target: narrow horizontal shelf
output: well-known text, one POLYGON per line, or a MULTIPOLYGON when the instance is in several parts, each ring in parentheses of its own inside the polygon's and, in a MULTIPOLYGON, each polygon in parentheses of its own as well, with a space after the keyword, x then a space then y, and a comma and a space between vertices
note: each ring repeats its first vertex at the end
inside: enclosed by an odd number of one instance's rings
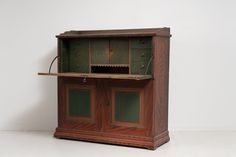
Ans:
POLYGON ((127 67, 130 65, 128 64, 91 64, 91 66, 98 66, 111 67, 127 67))
POLYGON ((92 73, 94 74, 88 73, 38 73, 38 75, 56 76, 61 77, 70 77, 87 78, 100 78, 117 79, 121 79, 136 80, 140 80, 151 79, 152 77, 152 75, 139 75, 123 74, 96 74, 92 73))
POLYGON ((142 49, 140 50, 145 49, 152 49, 152 47, 129 47, 132 49, 142 49))

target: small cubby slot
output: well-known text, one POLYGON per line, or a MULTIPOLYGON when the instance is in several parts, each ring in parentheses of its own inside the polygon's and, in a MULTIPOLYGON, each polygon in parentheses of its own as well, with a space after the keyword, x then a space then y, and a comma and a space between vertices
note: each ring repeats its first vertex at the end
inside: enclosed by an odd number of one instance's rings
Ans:
POLYGON ((129 74, 129 67, 127 66, 91 66, 91 72, 94 73, 101 73, 116 74, 129 74))

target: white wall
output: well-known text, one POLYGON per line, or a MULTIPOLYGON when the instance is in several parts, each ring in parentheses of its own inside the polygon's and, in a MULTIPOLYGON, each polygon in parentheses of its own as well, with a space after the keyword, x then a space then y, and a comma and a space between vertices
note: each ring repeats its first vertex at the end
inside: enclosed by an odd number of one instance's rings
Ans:
POLYGON ((56 54, 56 40, 55 35, 67 30, 102 29, 140 28, 153 27, 171 27, 172 36, 171 41, 169 119, 170 130, 186 130, 236 129, 236 96, 235 92, 236 86, 236 64, 235 39, 236 33, 235 29, 236 25, 235 17, 236 13, 236 1, 232 0, 184 0, 180 1, 174 0, 103 0, 96 1, 88 0, 69 0, 65 1, 53 0, 23 0, 19 1, 13 0, 0 0, 0 69, 1 73, 0 82, 0 130, 52 130, 56 127, 57 117, 56 79, 52 77, 46 77, 38 76, 37 72, 47 71, 48 66, 50 62, 56 54))

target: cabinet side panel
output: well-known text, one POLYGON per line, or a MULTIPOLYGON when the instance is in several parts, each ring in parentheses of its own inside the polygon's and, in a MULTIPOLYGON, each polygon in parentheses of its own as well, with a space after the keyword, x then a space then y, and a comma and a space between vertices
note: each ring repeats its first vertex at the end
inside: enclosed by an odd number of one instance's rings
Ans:
POLYGON ((58 127, 61 127, 63 123, 63 108, 64 110, 63 106, 63 102, 64 96, 62 91, 63 89, 62 90, 63 84, 63 78, 59 77, 57 78, 58 84, 58 127))
MULTIPOLYGON (((61 98, 62 100, 61 93, 61 85, 62 79, 61 81, 60 77, 57 77, 57 102, 58 100, 57 104, 58 103, 57 107, 58 113, 57 117, 58 121, 58 127, 61 126, 62 121, 61 120, 61 109, 60 105, 61 107, 61 101, 62 103, 61 98)), ((61 39, 57 39, 57 48, 58 46, 57 52, 57 56, 59 56, 59 59, 57 61, 57 71, 60 72, 64 69, 63 68, 61 65, 62 65, 62 59, 61 61, 62 55, 62 41, 61 39)))
POLYGON ((144 122, 146 125, 146 136, 153 136, 152 133, 153 135, 152 131, 154 126, 153 125, 153 109, 154 111, 153 104, 153 82, 152 80, 148 80, 144 88, 144 103, 145 101, 144 108, 144 122))
POLYGON ((169 38, 159 37, 154 37, 153 43, 155 44, 154 51, 154 60, 153 64, 154 74, 154 82, 153 80, 154 86, 154 96, 153 100, 154 106, 154 126, 153 130, 155 136, 160 134, 166 131, 168 131, 168 89, 169 69, 169 38))

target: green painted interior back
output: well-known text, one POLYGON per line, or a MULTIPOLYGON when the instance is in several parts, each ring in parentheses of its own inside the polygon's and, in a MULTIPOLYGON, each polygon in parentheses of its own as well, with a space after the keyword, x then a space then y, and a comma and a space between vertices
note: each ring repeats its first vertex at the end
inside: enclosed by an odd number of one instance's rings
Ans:
POLYGON ((109 64, 109 40, 107 39, 92 39, 91 42, 91 63, 94 64, 109 64))
POLYGON ((131 122, 135 122, 135 123, 139 122, 140 108, 140 96, 139 92, 122 92, 120 91, 115 93, 115 120, 118 121, 131 122))
POLYGON ((113 64, 128 64, 129 62, 129 40, 125 38, 126 39, 111 39, 110 42, 110 49, 111 51, 109 55, 110 55, 110 62, 108 63, 113 64))
POLYGON ((131 58, 131 74, 145 74, 146 69, 148 68, 147 73, 147 74, 151 74, 152 65, 151 63, 148 67, 148 63, 151 57, 152 49, 152 38, 150 37, 143 37, 141 38, 133 38, 130 40, 131 58))
POLYGON ((88 90, 78 90, 72 89, 70 90, 69 91, 69 114, 70 116, 81 117, 90 117, 90 91, 88 90))
POLYGON ((69 57, 69 68, 70 72, 74 72, 87 73, 89 72, 89 40, 87 39, 71 39, 69 43, 69 50, 70 48, 69 57))
POLYGON ((60 57, 61 61, 61 71, 64 72, 68 72, 69 70, 69 48, 67 42, 67 40, 61 40, 61 59, 60 57))
POLYGON ((63 72, 70 72, 89 73, 89 43, 90 41, 91 59, 91 64, 129 64, 129 41, 130 39, 131 62, 130 66, 131 70, 131 74, 145 74, 147 67, 147 74, 151 74, 152 66, 152 61, 148 68, 148 66, 149 61, 151 57, 152 49, 152 37, 137 37, 133 38, 114 38, 108 39, 109 38, 89 39, 63 39, 61 43, 62 59, 61 57, 62 64, 61 68, 63 72), (110 53, 109 51, 110 48, 110 53))
POLYGON ((88 73, 89 71, 89 40, 87 39, 64 39, 66 40, 62 40, 61 44, 62 54, 61 53, 62 59, 61 58, 62 63, 62 71, 65 72, 71 72, 88 73))

